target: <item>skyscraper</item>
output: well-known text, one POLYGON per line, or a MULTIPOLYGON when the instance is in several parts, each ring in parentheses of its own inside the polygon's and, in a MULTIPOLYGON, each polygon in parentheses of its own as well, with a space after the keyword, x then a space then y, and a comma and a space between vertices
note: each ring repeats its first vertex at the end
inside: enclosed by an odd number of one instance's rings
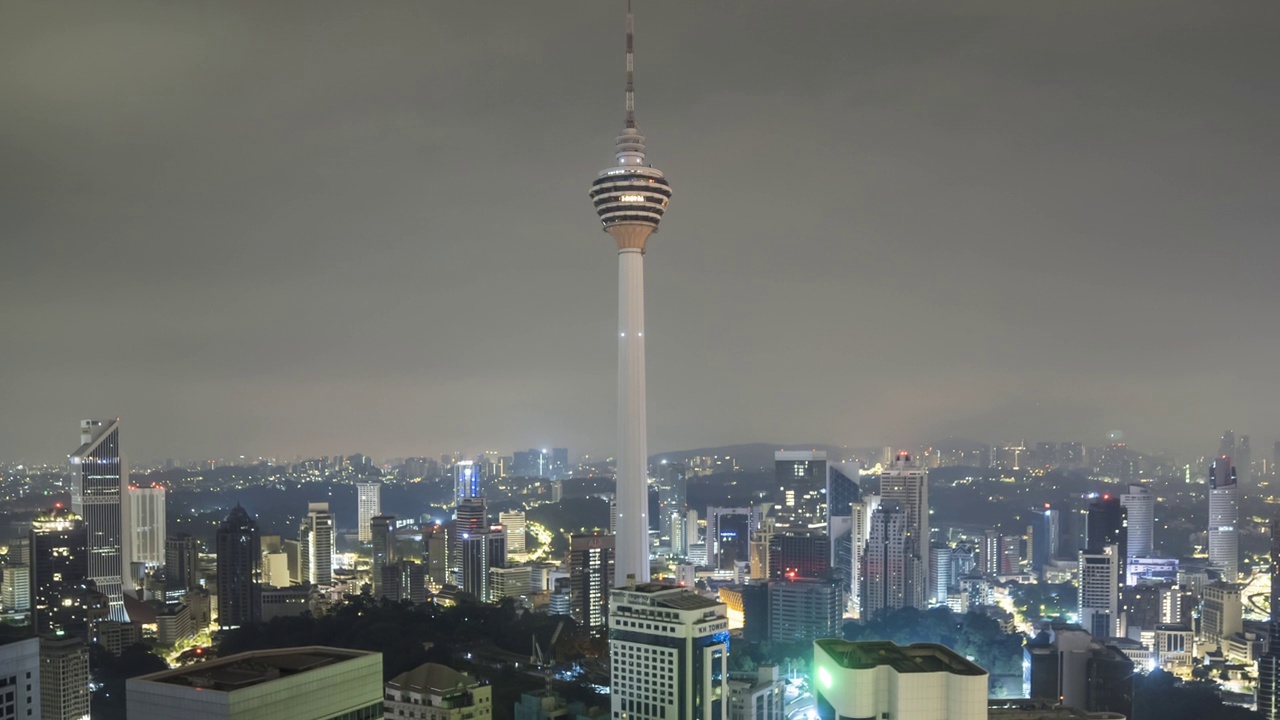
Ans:
POLYGON ((395 516, 379 515, 371 519, 371 574, 372 594, 375 599, 379 599, 385 596, 391 596, 384 587, 384 569, 397 567, 395 523, 395 516))
POLYGON ((904 603, 907 607, 926 608, 928 598, 928 553, 930 542, 928 480, 927 470, 914 461, 906 451, 898 453, 892 463, 881 474, 881 503, 896 503, 905 515, 904 529, 906 540, 905 551, 908 555, 904 603))
POLYGON ((262 621, 260 588, 262 551, 258 524, 238 503, 216 532, 218 626, 223 630, 255 625, 262 621))
POLYGON ((506 528, 507 537, 506 542, 507 562, 525 561, 527 554, 527 544, 526 540, 527 523, 524 511, 499 512, 499 523, 506 528))
POLYGON ((569 553, 570 586, 572 614, 581 631, 592 636, 604 636, 607 631, 607 606, 610 591, 614 582, 614 557, 615 537, 607 534, 571 535, 569 553))
POLYGON ((127 622, 128 618, 123 605, 123 574, 125 561, 122 545, 122 517, 121 497, 128 479, 127 463, 120 450, 119 435, 120 418, 109 420, 81 420, 81 445, 69 456, 72 478, 71 499, 73 512, 83 518, 89 539, 89 578, 108 599, 111 620, 127 622))
POLYGON ((179 533, 166 539, 165 566, 165 591, 166 599, 172 600, 181 598, 187 591, 199 587, 199 540, 186 533, 179 533))
POLYGON ((131 565, 139 565, 149 569, 159 567, 165 563, 166 520, 166 489, 159 485, 140 486, 131 484, 126 489, 124 502, 128 548, 127 562, 131 565))
POLYGON ((335 525, 334 517, 330 512, 328 503, 309 503, 307 516, 301 524, 299 535, 300 574, 304 582, 320 586, 331 586, 333 582, 332 567, 335 525))
POLYGON ((1235 582, 1238 577, 1238 489, 1236 471, 1229 456, 1222 455, 1211 463, 1209 475, 1209 512, 1208 545, 1210 563, 1220 569, 1226 582, 1235 582))
POLYGON ((664 461, 658 465, 655 482, 658 492, 659 512, 658 525, 659 537, 666 539, 673 555, 681 556, 685 555, 683 522, 687 511, 687 467, 682 463, 664 461))
POLYGON ((362 543, 371 542, 371 519, 381 514, 381 483, 377 481, 357 482, 358 541, 362 543))
POLYGON ((648 237, 656 231, 673 193, 662 172, 646 162, 644 139, 637 129, 634 106, 633 18, 628 5, 626 32, 625 128, 616 141, 616 165, 601 171, 588 192, 605 231, 615 239, 619 266, 618 443, 616 463, 618 508, 617 573, 623 578, 633 575, 641 584, 649 580, 646 419, 643 262, 648 237))
POLYGON ((864 618, 874 618, 877 613, 887 609, 897 609, 908 605, 907 577, 914 574, 911 565, 909 542, 907 536, 907 514, 897 502, 882 502, 872 514, 870 521, 870 535, 863 558, 863 575, 861 585, 861 613, 864 618))
POLYGON ((86 619, 76 604, 75 597, 85 592, 87 588, 89 564, 88 536, 83 519, 61 506, 51 510, 36 515, 32 522, 30 545, 31 552, 30 607, 34 615, 34 624, 40 633, 71 632, 87 637, 86 619))
POLYGON ((89 651, 83 639, 72 637, 40 637, 40 662, 39 681, 41 716, 44 720, 87 720, 90 716, 90 696, 89 651))
POLYGON ((1117 545, 1109 544, 1099 548, 1081 551, 1079 557, 1078 619, 1081 626, 1092 635, 1100 639, 1125 635, 1123 619, 1119 609, 1120 563, 1121 552, 1117 545))
POLYGON ((1234 457, 1239 484, 1245 487, 1249 487, 1252 479, 1252 453, 1249 435, 1242 435, 1239 440, 1234 457))
POLYGON ((1269 633, 1268 650, 1258 661, 1257 710, 1268 720, 1280 720, 1280 516, 1273 516, 1270 525, 1270 549, 1271 571, 1269 633))
POLYGON ((1120 502, 1127 514, 1127 558, 1148 557, 1153 554, 1154 522, 1154 497, 1149 488, 1139 485, 1130 485, 1127 493, 1120 496, 1120 502))

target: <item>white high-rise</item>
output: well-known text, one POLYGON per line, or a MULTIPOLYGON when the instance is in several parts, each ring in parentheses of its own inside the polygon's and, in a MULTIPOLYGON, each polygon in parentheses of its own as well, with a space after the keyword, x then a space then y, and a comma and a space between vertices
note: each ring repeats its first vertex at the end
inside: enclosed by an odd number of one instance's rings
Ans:
POLYGON ((526 544, 526 531, 527 521, 524 511, 499 512, 499 523, 505 528, 506 536, 506 562, 521 562, 525 560, 527 551, 526 544))
POLYGON ((1127 513, 1127 558, 1148 557, 1153 554, 1154 522, 1154 496, 1149 488, 1139 485, 1130 485, 1127 493, 1120 495, 1120 501, 1127 513))
POLYGON ((898 453, 893 462, 882 472, 880 498, 883 503, 895 503, 905 514, 906 551, 908 555, 906 586, 905 607, 927 608, 928 595, 930 530, 929 517, 928 474, 926 469, 916 462, 905 451, 898 453))
POLYGON ((638 131, 635 118, 633 74, 633 19, 628 5, 626 32, 625 128, 616 141, 616 165, 601 171, 588 192, 605 231, 615 239, 619 268, 618 385, 619 438, 616 459, 618 518, 616 570, 619 579, 634 575, 638 582, 648 582, 650 553, 648 534, 646 407, 645 372, 643 258, 649 236, 656 231, 673 193, 662 172, 647 163, 643 136, 638 131))
POLYGON ((381 482, 357 482, 358 520, 358 541, 363 543, 372 541, 371 520, 381 514, 381 482))
POLYGON ((1107 545, 1092 551, 1079 551, 1078 621, 1080 626, 1097 638, 1117 637, 1125 635, 1125 623, 1119 607, 1120 565, 1119 549, 1118 545, 1107 545))
POLYGON ((166 533, 166 491, 163 486, 153 485, 145 487, 130 485, 126 489, 124 505, 128 556, 130 564, 140 564, 148 568, 158 567, 165 564, 166 533))
POLYGON ((335 528, 335 520, 329 509, 329 503, 309 503, 307 516, 301 524, 299 538, 300 572, 303 582, 313 585, 329 587, 333 584, 333 576, 332 572, 335 528))
POLYGON ((1215 459, 1209 469, 1209 516, 1208 539, 1209 560, 1212 565, 1220 569, 1226 582, 1234 582, 1238 579, 1239 537, 1238 529, 1239 513, 1237 476, 1230 457, 1224 455, 1215 459))

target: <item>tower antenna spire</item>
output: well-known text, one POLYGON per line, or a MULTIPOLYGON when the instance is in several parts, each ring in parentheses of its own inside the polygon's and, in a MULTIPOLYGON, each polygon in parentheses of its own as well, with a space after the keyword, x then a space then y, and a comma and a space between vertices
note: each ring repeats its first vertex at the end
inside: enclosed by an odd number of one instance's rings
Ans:
POLYGON ((626 112, 625 129, 636 129, 634 101, 634 53, 633 46, 634 24, 631 0, 627 0, 626 7, 626 75, 625 106, 626 112))

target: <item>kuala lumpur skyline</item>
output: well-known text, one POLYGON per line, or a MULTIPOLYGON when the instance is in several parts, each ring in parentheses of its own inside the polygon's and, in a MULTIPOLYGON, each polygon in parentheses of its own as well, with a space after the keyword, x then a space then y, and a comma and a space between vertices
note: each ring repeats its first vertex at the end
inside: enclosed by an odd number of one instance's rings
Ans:
MULTIPOLYGON (((981 440, 1096 439, 1120 429, 1137 448, 1192 453, 1230 427, 1269 447, 1279 411, 1257 399, 1275 395, 1268 308, 1273 307, 1275 147, 1276 90, 1263 3, 1216 14, 1201 6, 1134 3, 1103 10, 811 4, 802 13, 750 2, 732 13, 647 2, 651 122, 662 129, 662 165, 689 190, 678 217, 680 241, 658 255, 649 294, 651 447, 661 449, 757 441, 876 445, 959 435, 981 440), (773 51, 783 39, 804 37, 803 51, 773 51), (965 30, 940 34, 933 22, 943 15, 965 30)), ((19 150, 4 189, 16 209, 2 220, 15 257, 3 267, 1 333, 15 345, 0 387, 6 429, 0 457, 57 461, 81 417, 121 417, 136 456, 303 455, 350 449, 388 458, 438 448, 554 443, 611 455, 613 378, 609 274, 580 208, 581 178, 598 170, 598 130, 617 122, 609 88, 617 88, 612 8, 588 5, 514 10, 499 19, 456 7, 426 15, 392 3, 362 18, 323 3, 303 27, 267 22, 270 9, 180 9, 159 17, 121 5, 122 23, 87 4, 78 15, 21 7, 5 25, 0 84, 23 111, 0 120, 19 150), (540 177, 539 187, 494 195, 496 177, 540 177), (341 58, 324 54, 326 32, 348 29, 341 58), (256 28, 234 41, 214 31, 256 28)))

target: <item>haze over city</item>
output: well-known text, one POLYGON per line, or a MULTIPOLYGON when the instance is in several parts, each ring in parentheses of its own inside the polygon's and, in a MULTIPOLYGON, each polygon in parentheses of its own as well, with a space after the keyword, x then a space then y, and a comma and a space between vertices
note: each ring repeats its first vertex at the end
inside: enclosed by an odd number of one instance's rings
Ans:
MULTIPOLYGON (((827 2, 704 4, 646 1, 638 71, 638 122, 678 197, 646 255, 650 451, 755 441, 874 446, 962 436, 990 442, 1043 439, 1099 443, 1114 429, 1146 452, 1211 453, 1224 427, 1270 442, 1280 422, 1274 324, 1280 101, 1273 4, 1168 2, 1073 4, 827 2)), ((0 131, 6 144, 0 329, 7 347, 0 388, 0 458, 56 462, 74 448, 79 418, 123 416, 129 454, 138 458, 366 453, 380 457, 551 444, 607 455, 615 450, 615 251, 587 205, 584 183, 609 160, 622 100, 615 3, 519 4, 305 3, 167 5, 79 3, 9 5, 0 32, 0 131)))

